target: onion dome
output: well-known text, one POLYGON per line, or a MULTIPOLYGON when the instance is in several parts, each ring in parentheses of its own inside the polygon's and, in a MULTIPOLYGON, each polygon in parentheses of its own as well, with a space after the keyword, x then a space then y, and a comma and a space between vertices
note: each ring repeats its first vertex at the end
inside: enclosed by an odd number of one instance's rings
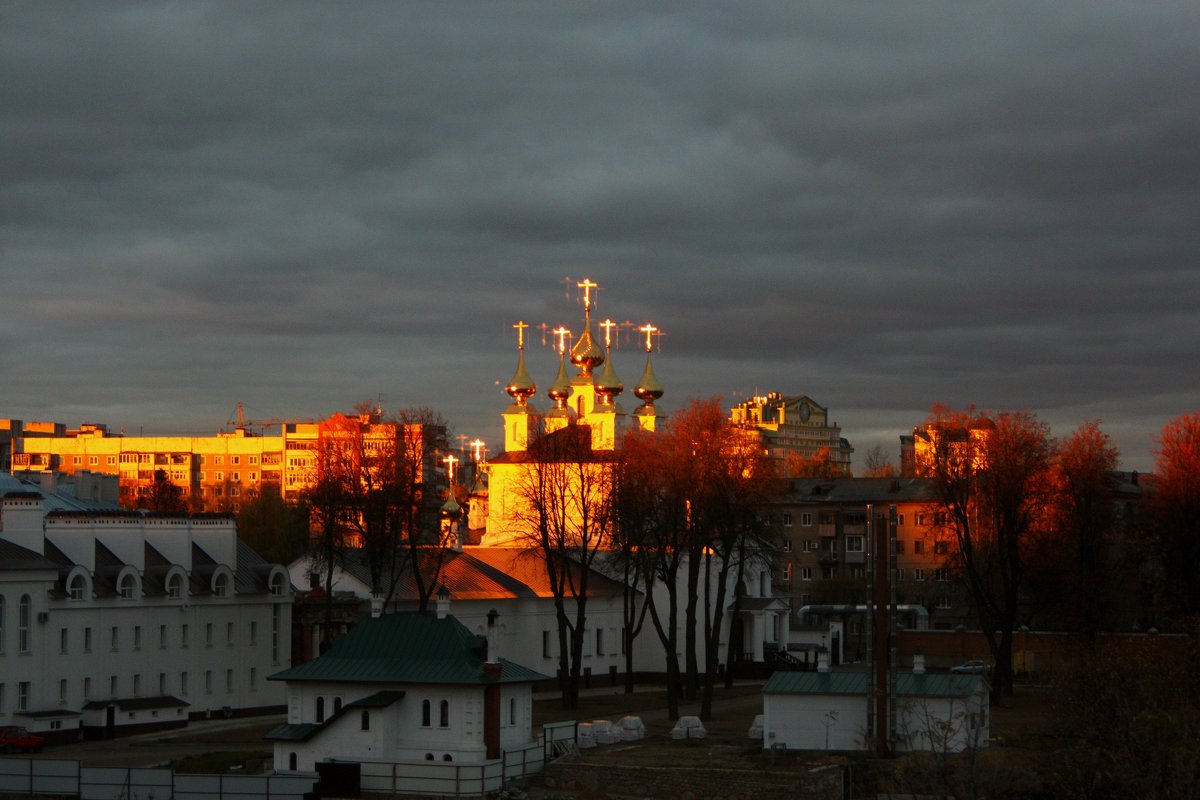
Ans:
POLYGON ((565 364, 566 357, 565 352, 560 354, 560 366, 554 383, 547 393, 548 397, 555 402, 557 407, 564 408, 567 401, 571 393, 571 384, 567 372, 565 364))
POLYGON ((605 359, 603 372, 594 382, 594 388, 604 404, 611 404, 614 397, 623 391, 623 384, 615 373, 611 358, 611 350, 605 359))
POLYGON ((633 391, 635 395, 644 402, 649 405, 662 396, 664 391, 654 374, 652 366, 651 353, 647 350, 647 359, 645 368, 640 381, 633 391))
POLYGON ((526 368, 522 346, 519 350, 518 366, 514 375, 504 390, 513 398, 517 405, 522 406, 526 405, 527 400, 536 393, 536 386, 526 368))
POLYGON ((461 517, 463 510, 461 506, 451 494, 442 506, 440 510, 440 516, 444 519, 449 519, 453 520, 461 517))
POLYGON ((571 363, 579 367, 581 371, 581 375, 590 376, 594 368, 604 362, 605 358, 604 350, 597 344, 592 334, 590 318, 590 310, 585 310, 585 324, 583 333, 580 338, 571 349, 571 363))

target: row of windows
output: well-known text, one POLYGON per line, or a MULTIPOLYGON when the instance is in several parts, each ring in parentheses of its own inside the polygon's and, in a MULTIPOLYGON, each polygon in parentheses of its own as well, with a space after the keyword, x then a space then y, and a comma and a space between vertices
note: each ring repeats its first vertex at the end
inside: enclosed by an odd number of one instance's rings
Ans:
MULTIPOLYGON (((16 713, 31 711, 32 682, 22 681, 18 685, 16 713)), ((130 677, 129 688, 133 697, 141 697, 145 689, 142 674, 136 673, 130 677)), ((65 678, 58 680, 58 704, 65 707, 70 701, 69 681, 65 678)), ((157 676, 157 695, 164 696, 176 690, 170 686, 168 673, 160 672, 157 676)), ((108 699, 116 699, 121 697, 122 686, 118 675, 111 675, 108 679, 108 699)), ((80 688, 82 702, 95 699, 92 677, 83 677, 80 688)), ((224 676, 224 690, 228 695, 236 691, 236 674, 234 668, 226 668, 224 676)), ((190 693, 189 672, 184 671, 179 674, 178 693, 186 698, 190 693)), ((258 669, 251 667, 247 674, 247 689, 251 692, 258 691, 258 669)), ((213 670, 204 670, 204 693, 213 694, 215 678, 213 670)), ((6 712, 5 684, 0 682, 0 715, 6 712)))
MULTIPOLYGON (((799 517, 799 527, 811 527, 813 523, 813 514, 809 512, 800 512, 799 517)), ((926 526, 932 518, 925 513, 914 514, 914 521, 917 526, 926 526)), ((782 523, 784 527, 792 527, 794 518, 792 512, 782 512, 782 523)), ((826 517, 822 517, 821 524, 836 524, 835 519, 831 513, 826 517)), ((905 526, 905 513, 897 513, 897 524, 900 528, 905 526)), ((862 520, 853 520, 861 525, 862 520)))
MULTIPOLYGON (((853 534, 845 536, 845 553, 864 552, 865 536, 853 534)), ((800 540, 801 552, 815 552, 821 549, 819 542, 813 539, 800 540)), ((948 555, 950 550, 950 543, 946 541, 935 541, 933 545, 933 554, 938 555, 948 555)), ((918 539, 912 541, 912 552, 916 555, 925 554, 925 540, 918 539)), ((895 543, 895 553, 904 555, 907 546, 905 540, 897 539, 895 543)), ((837 553, 837 539, 830 539, 826 541, 825 552, 837 553)), ((784 538, 781 549, 785 552, 792 552, 794 546, 792 540, 784 538)))
MULTIPOLYGON (((934 581, 942 582, 949 582, 951 578, 950 569, 944 567, 933 570, 934 581)), ((798 572, 800 581, 813 581, 814 572, 812 566, 800 566, 798 572)), ((911 568, 911 579, 915 581, 926 581, 926 570, 922 568, 911 568)), ((783 581, 789 583, 792 579, 792 563, 784 563, 781 576, 783 581)), ((849 578, 861 578, 865 576, 864 567, 856 566, 849 569, 848 574, 849 578)), ((836 576, 835 567, 823 567, 821 573, 822 579, 832 579, 836 576)), ((909 575, 904 568, 897 568, 895 577, 898 581, 906 579, 909 575)))
MULTIPOLYGON (((606 635, 605 628, 596 628, 593 635, 585 632, 583 652, 583 656, 592 656, 617 655, 617 649, 609 645, 613 638, 617 638, 615 629, 610 629, 610 634, 606 635), (594 642, 595 647, 593 652, 590 645, 594 642)), ((551 630, 542 630, 542 642, 543 658, 553 658, 553 636, 551 630)), ((624 637, 620 637, 620 654, 625 654, 625 644, 624 637)))
MULTIPOLYGON (((71 644, 71 629, 64 627, 60 629, 59 642, 60 654, 70 654, 71 644)), ((115 652, 119 651, 121 638, 121 626, 110 626, 110 651, 115 652)), ((158 627, 158 649, 166 649, 169 645, 169 626, 161 623, 158 627)), ((86 653, 92 651, 93 641, 93 629, 85 626, 82 630, 82 650, 86 653)), ((138 650, 142 649, 143 638, 141 625, 133 625, 132 630, 132 649, 138 650)), ((190 625, 185 623, 180 626, 179 644, 182 649, 190 646, 190 625)), ((225 645, 235 646, 235 622, 225 622, 225 645)), ((250 621, 248 625, 248 645, 256 646, 258 642, 257 621, 250 621)), ((205 646, 210 647, 214 645, 214 623, 205 623, 205 646)))

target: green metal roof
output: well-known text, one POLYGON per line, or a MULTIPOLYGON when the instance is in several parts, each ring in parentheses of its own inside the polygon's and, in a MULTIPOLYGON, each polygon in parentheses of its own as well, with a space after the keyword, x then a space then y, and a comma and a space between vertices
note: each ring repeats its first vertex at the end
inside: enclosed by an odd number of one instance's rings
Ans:
POLYGON ((412 683, 474 685, 539 681, 550 677, 501 658, 500 676, 487 675, 484 669, 485 638, 471 632, 451 615, 439 620, 431 614, 401 613, 366 620, 338 639, 327 653, 312 661, 271 675, 270 680, 373 683, 412 683))
POLYGON ((302 724, 282 724, 277 726, 264 735, 264 739, 275 741, 306 741, 317 731, 322 727, 320 724, 310 723, 302 724))
MULTIPOLYGON (((859 672, 775 672, 763 687, 763 694, 848 694, 865 695, 868 687, 867 674, 859 672)), ((909 671, 897 675, 897 694, 903 696, 942 697, 961 697, 974 694, 984 682, 983 676, 940 673, 913 674, 909 671)))
POLYGON ((396 702, 405 696, 405 691, 389 690, 384 690, 354 701, 344 706, 347 708, 384 708, 396 702))

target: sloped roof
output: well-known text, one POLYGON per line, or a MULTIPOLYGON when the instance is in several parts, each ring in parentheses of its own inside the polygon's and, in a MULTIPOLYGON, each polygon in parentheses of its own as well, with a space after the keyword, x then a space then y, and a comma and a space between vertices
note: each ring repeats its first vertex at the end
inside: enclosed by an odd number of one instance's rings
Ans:
POLYGON ((485 638, 471 632, 451 615, 441 619, 429 614, 401 613, 366 620, 338 639, 327 653, 314 660, 269 676, 271 680, 398 684, 403 683, 472 685, 542 681, 548 677, 502 658, 500 675, 488 675, 484 669, 485 638))
POLYGON ((877 503, 898 502, 933 502, 937 500, 936 488, 931 480, 919 478, 849 478, 823 479, 804 478, 791 480, 789 491, 778 501, 785 503, 827 503, 832 505, 873 502, 877 503))
POLYGON ((58 570, 59 566, 56 562, 38 553, 6 540, 0 539, 0 562, 6 570, 58 570))
MULTIPOLYGON (((545 598, 553 597, 552 589, 543 562, 537 553, 511 547, 466 547, 464 552, 480 562, 501 572, 524 585, 538 597, 545 598)), ((620 597, 624 590, 623 585, 593 569, 588 579, 588 597, 607 596, 620 597)), ((573 562, 570 567, 578 578, 581 567, 573 562)))
POLYGON ((322 728, 322 724, 314 723, 304 723, 300 724, 280 724, 266 733, 263 738, 269 741, 306 741, 322 728))
MULTIPOLYGON (((774 673, 763 687, 763 694, 861 695, 865 695, 868 690, 867 674, 860 672, 781 672, 774 673)), ((897 694, 901 696, 932 697, 964 697, 973 694, 987 684, 981 675, 938 673, 915 674, 910 672, 898 673, 896 680, 897 694)))
POLYGON ((104 708, 110 705, 114 705, 124 710, 146 710, 190 706, 190 703, 173 696, 166 695, 154 697, 141 697, 91 701, 84 705, 84 709, 91 710, 104 708))

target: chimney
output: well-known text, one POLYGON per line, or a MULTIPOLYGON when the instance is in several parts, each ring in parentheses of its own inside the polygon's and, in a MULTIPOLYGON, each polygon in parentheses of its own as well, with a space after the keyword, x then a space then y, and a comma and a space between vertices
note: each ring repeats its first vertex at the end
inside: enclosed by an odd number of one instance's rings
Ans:
POLYGON ((913 674, 921 675, 925 674, 925 656, 921 650, 915 650, 913 658, 913 674))
POLYGON ((378 618, 382 615, 383 603, 383 598, 381 593, 377 591, 371 593, 371 618, 378 618))
POLYGON ((436 610, 437 619, 444 619, 449 615, 450 597, 450 590, 443 584, 439 589, 437 593, 436 610))
POLYGON ((830 672, 830 658, 828 649, 824 648, 818 651, 817 672, 822 673, 826 673, 830 672))

